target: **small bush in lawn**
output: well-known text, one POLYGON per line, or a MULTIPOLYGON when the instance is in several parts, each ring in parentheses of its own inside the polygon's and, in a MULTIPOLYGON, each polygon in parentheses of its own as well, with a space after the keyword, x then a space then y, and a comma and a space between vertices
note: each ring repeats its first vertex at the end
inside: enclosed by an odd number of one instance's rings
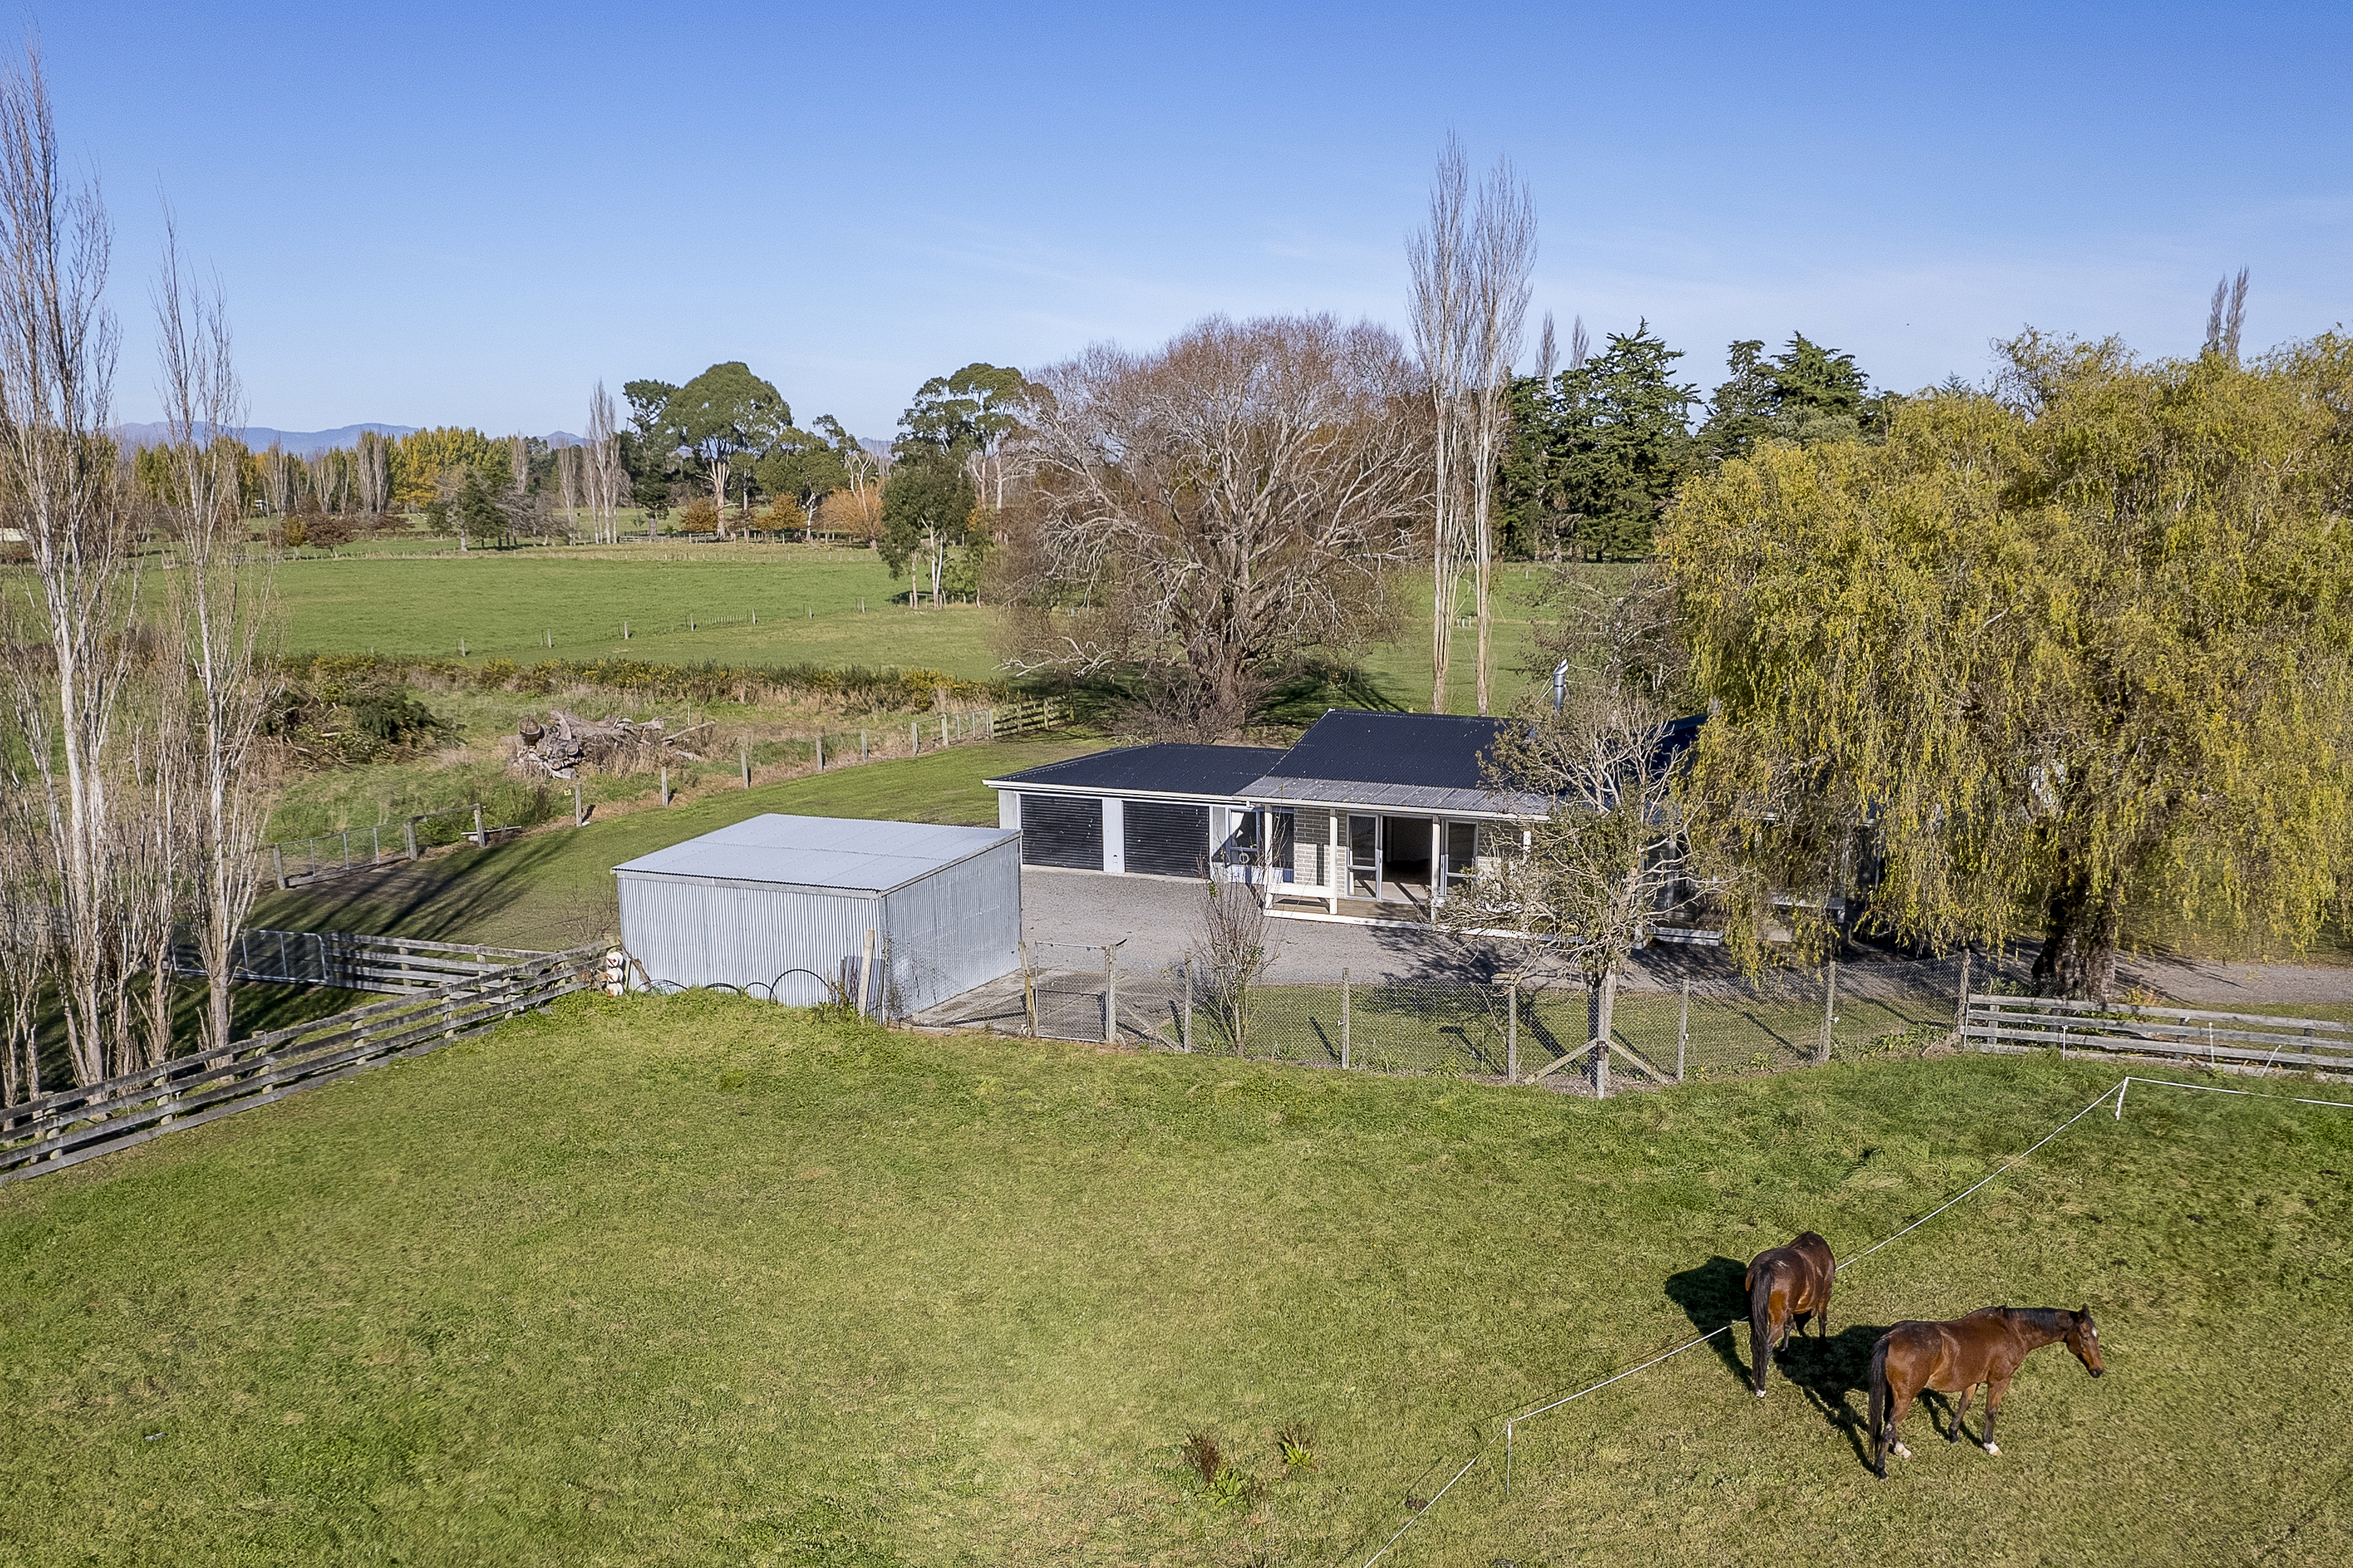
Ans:
POLYGON ((1194 1470, 1204 1490, 1219 1504, 1255 1502, 1266 1490, 1263 1483, 1225 1462, 1218 1439, 1203 1431, 1191 1434, 1178 1450, 1188 1467, 1194 1470))
POLYGON ((1276 1446, 1286 1467, 1293 1469, 1313 1468, 1315 1465, 1312 1433, 1303 1423, 1294 1420, 1277 1431, 1275 1436, 1276 1446))

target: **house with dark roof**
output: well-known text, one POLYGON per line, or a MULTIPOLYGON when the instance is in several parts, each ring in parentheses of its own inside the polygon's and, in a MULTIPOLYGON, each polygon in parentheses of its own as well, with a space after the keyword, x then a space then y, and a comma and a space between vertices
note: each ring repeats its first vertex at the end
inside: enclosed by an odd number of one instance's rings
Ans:
POLYGON ((1021 830, 1024 863, 1113 874, 1198 877, 1207 873, 1257 885, 1272 914, 1329 919, 1430 919, 1449 891, 1522 837, 1521 821, 1551 809, 1548 799, 1497 790, 1486 778, 1486 760, 1504 721, 1474 717, 1333 709, 1288 749, 1156 744, 1106 751, 987 781, 998 794, 1001 826, 1021 830))

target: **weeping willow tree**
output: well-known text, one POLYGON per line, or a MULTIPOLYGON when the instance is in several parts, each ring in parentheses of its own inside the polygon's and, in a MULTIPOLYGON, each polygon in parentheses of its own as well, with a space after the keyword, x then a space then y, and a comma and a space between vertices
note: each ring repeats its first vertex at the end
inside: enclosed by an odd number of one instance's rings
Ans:
POLYGON ((2353 342, 2328 334, 2241 366, 2224 354, 2144 364, 2113 340, 2089 344, 2029 334, 2009 344, 1996 391, 1928 396, 1903 407, 1885 446, 1769 444, 1684 489, 1661 545, 1678 592, 1697 687, 1712 712, 1694 761, 1694 787, 1723 809, 1706 815, 1743 871, 1739 935, 1752 940, 1777 904, 1805 942, 1826 938, 1830 902, 1875 857, 1861 917, 1896 937, 1938 944, 2041 935, 2035 979, 2046 993, 2105 1000, 2131 910, 2159 907, 2254 940, 2303 946, 2347 895, 2353 674, 2353 342))

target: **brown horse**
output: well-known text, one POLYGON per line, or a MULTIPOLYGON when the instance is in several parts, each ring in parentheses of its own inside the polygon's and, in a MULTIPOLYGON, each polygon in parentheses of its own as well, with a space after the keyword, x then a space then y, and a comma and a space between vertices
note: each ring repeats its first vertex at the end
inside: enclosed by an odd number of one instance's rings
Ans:
POLYGON ((1742 1287, 1750 1298, 1755 1393, 1765 1397, 1767 1376, 1777 1342, 1785 1350, 1792 1324, 1811 1316, 1819 1337, 1827 1338, 1827 1322, 1837 1266, 1824 1238, 1810 1231, 1799 1234, 1791 1243, 1759 1254, 1749 1265, 1742 1287))
POLYGON ((2095 1379, 2104 1373, 2097 1329, 2088 1310, 1992 1307, 1947 1322, 1900 1322, 1875 1341, 1870 1365, 1870 1431, 1874 1471, 1883 1479, 1889 1446, 1900 1457, 1913 1457, 1896 1435, 1916 1395, 1925 1389, 1959 1395, 1946 1438, 1957 1441, 1970 1394, 1980 1383, 1986 1385, 1983 1448, 1989 1456, 2000 1453, 1993 1439, 1996 1415, 2019 1366, 2031 1351, 2063 1341, 2095 1379))

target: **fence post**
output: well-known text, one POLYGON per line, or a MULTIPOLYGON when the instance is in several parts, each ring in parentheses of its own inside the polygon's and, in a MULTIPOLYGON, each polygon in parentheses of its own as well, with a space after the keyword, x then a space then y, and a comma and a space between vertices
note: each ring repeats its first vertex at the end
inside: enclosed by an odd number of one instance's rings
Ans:
POLYGON ((1024 1010, 1029 1038, 1038 1038, 1038 1022, 1035 986, 1035 969, 1029 946, 1025 942, 1020 947, 1024 1010))
POLYGON ((474 838, 478 847, 486 847, 487 841, 482 807, 479 801, 473 805, 474 838))
POLYGON ((867 928, 864 934, 859 967, 857 1007, 858 1015, 862 1018, 868 1016, 872 988, 872 967, 875 948, 876 932, 874 928, 867 928))
POLYGON ((671 802, 667 767, 663 765, 659 769, 659 785, 660 804, 665 808, 671 802))
POLYGON ((1117 1039, 1116 1004, 1117 999, 1115 954, 1111 947, 1104 948, 1105 959, 1106 995, 1103 1044, 1115 1045, 1117 1039))
POLYGON ((412 816, 404 822, 404 837, 406 860, 413 862, 420 858, 420 853, 417 832, 417 818, 412 816))
POLYGON ((1606 1100, 1609 1097, 1609 1058, 1608 1040, 1604 1037, 1594 1041, 1596 1099, 1606 1100))
POLYGON ((1352 1066, 1350 974, 1347 969, 1344 968, 1341 981, 1341 1008, 1340 1023, 1341 1044, 1341 1065, 1345 1070, 1352 1066))
POLYGON ((1825 1003, 1816 1059, 1818 1063, 1827 1063, 1831 1058, 1837 980, 1837 959, 1831 959, 1828 966, 1825 1003))
POLYGON ((911 721, 911 755, 919 755, 921 740, 920 732, 920 721, 911 721))
POLYGON ((1189 1054, 1193 1048, 1194 991, 1189 955, 1183 959, 1183 1010, 1181 1024, 1181 1045, 1183 1050, 1189 1054))
POLYGON ((1690 980, 1687 976, 1682 982, 1676 1058, 1676 1082, 1681 1085, 1684 1080, 1684 1067, 1690 1011, 1690 980))
POLYGON ((1956 1024, 1957 1044, 1965 1044, 1968 1016, 1972 954, 1966 947, 1963 955, 1956 1024))
POLYGON ((869 760, 868 732, 862 727, 860 733, 860 760, 861 764, 869 760))
POLYGON ((821 773, 825 767, 822 732, 816 736, 815 745, 815 769, 821 773))
POLYGON ((276 885, 279 890, 287 890, 288 885, 281 845, 274 844, 271 847, 274 866, 276 885))
POLYGON ((1507 1002, 1507 1027, 1505 1069, 1506 1084, 1513 1084, 1517 1082, 1517 1040, 1518 1025, 1516 985, 1514 980, 1506 980, 1505 985, 1507 1002))
POLYGON ((585 825, 585 808, 583 795, 583 786, 576 778, 573 782, 573 790, 575 800, 575 827, 585 825))
POLYGON ((744 788, 749 789, 752 785, 752 775, 748 754, 748 743, 739 740, 739 760, 744 788))

